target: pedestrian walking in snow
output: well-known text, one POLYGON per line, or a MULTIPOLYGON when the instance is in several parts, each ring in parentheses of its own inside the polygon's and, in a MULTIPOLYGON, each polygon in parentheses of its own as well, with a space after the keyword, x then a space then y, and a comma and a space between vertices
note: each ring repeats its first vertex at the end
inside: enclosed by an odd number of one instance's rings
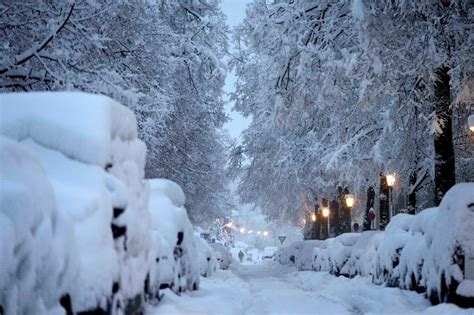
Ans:
POLYGON ((238 254, 238 256, 241 264, 243 261, 243 259, 244 253, 240 250, 238 254))

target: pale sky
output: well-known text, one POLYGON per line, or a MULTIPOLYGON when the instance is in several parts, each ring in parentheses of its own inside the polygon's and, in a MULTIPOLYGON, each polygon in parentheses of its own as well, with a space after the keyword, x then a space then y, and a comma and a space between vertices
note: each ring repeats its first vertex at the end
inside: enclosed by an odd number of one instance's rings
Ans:
MULTIPOLYGON (((245 15, 246 4, 252 2, 252 0, 222 0, 221 7, 223 12, 227 17, 227 24, 232 28, 242 22, 245 15)), ((249 125, 250 119, 245 118, 238 113, 231 110, 235 103, 229 101, 227 95, 224 98, 226 102, 225 109, 226 114, 232 119, 224 126, 229 132, 232 138, 238 138, 243 130, 249 125)), ((234 85, 236 78, 233 72, 227 74, 224 89, 225 93, 231 93, 235 89, 234 85)))

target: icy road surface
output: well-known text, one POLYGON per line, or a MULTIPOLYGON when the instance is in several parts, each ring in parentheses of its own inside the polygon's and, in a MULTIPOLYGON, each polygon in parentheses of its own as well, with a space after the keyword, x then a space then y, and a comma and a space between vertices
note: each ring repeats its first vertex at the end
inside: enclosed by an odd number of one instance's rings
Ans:
POLYGON ((169 290, 164 291, 166 297, 155 307, 149 307, 146 315, 179 314, 290 314, 467 314, 474 314, 474 310, 465 310, 451 304, 445 304, 432 307, 428 301, 422 295, 412 292, 378 286, 373 284, 367 279, 358 277, 351 279, 336 277, 324 272, 297 271, 274 262, 267 261, 262 264, 255 264, 232 265, 229 271, 221 271, 209 279, 201 278, 201 290, 176 296, 169 290))

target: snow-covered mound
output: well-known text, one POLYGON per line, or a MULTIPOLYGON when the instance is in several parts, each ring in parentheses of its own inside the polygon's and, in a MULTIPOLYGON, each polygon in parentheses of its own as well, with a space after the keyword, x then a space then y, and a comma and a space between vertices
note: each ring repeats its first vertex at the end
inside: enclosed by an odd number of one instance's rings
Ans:
POLYGON ((474 307, 474 279, 472 262, 474 253, 474 183, 462 183, 454 186, 445 195, 439 207, 424 210, 416 215, 400 214, 392 218, 385 231, 371 231, 360 233, 349 233, 322 241, 312 241, 296 242, 289 246, 278 251, 277 260, 285 264, 294 264, 301 269, 307 269, 307 262, 310 251, 313 258, 312 269, 319 271, 327 271, 336 275, 343 275, 351 277, 358 275, 371 278, 374 283, 425 292, 433 304, 447 301, 463 306, 474 307))
POLYGON ((5 314, 49 314, 61 312, 60 299, 73 289, 78 269, 76 244, 71 233, 72 225, 68 217, 57 210, 54 192, 46 173, 34 153, 23 145, 0 136, 0 254, 0 303, 3 307, 5 314))
POLYGON ((194 233, 194 230, 184 207, 184 194, 180 186, 170 180, 158 179, 149 180, 151 188, 149 202, 149 210, 151 214, 154 246, 156 248, 155 267, 157 271, 155 272, 156 276, 153 280, 154 287, 169 287, 176 292, 197 289, 199 285, 199 277, 201 269, 197 250, 197 240, 194 233))

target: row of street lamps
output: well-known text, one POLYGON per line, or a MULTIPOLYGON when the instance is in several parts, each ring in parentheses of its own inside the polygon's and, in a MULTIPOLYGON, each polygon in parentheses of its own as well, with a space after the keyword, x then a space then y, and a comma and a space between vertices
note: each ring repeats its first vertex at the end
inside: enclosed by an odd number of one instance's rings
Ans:
MULTIPOLYGON (((389 173, 385 175, 387 184, 389 191, 388 201, 389 205, 389 211, 390 219, 394 215, 393 210, 393 201, 392 192, 396 179, 396 173, 389 173)), ((346 205, 349 209, 353 208, 355 204, 355 196, 351 194, 345 194, 344 198, 346 205)), ((328 233, 330 233, 330 211, 329 207, 325 206, 321 209, 322 213, 322 217, 327 218, 328 229, 328 233)), ((316 213, 314 211, 311 215, 311 219, 314 225, 317 219, 316 213)), ((303 218, 303 224, 306 224, 306 220, 303 218)))

